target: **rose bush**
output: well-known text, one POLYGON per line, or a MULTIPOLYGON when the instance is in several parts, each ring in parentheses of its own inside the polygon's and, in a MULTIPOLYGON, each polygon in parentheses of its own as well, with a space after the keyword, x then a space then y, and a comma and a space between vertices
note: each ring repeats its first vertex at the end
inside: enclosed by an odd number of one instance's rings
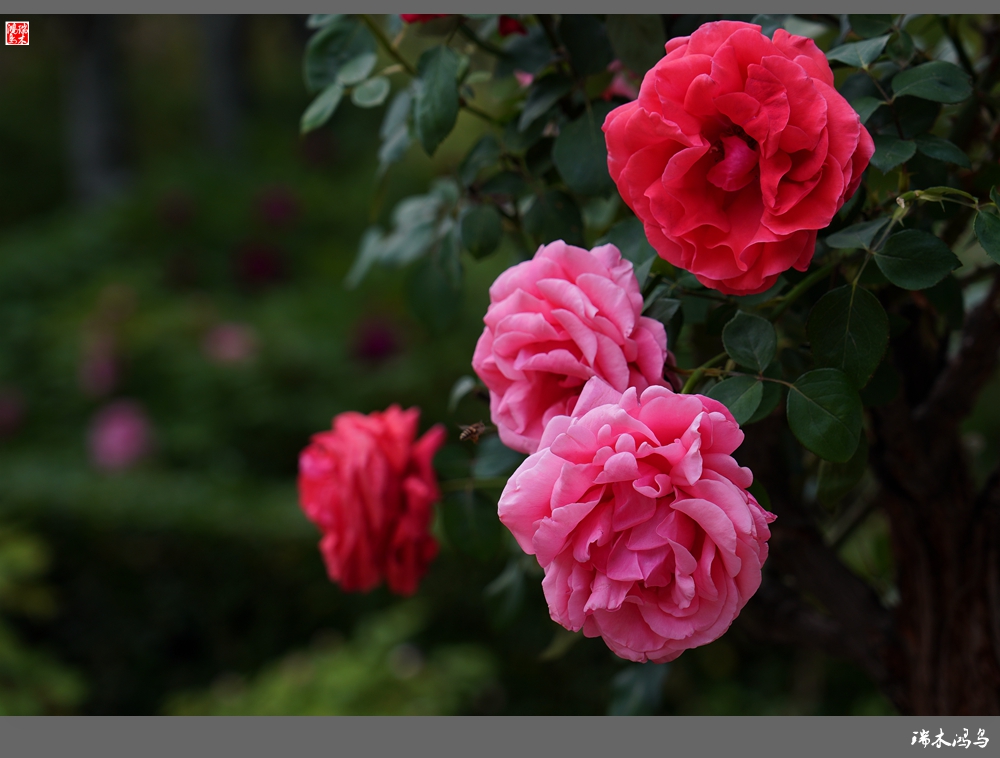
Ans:
POLYGON ((738 465, 731 455, 744 439, 730 412, 720 403, 704 396, 676 394, 658 385, 639 393, 633 387, 620 394, 596 377, 588 382, 572 416, 556 416, 546 427, 539 451, 528 458, 510 479, 499 500, 499 516, 525 552, 535 555, 545 571, 543 588, 553 621, 589 637, 601 636, 616 654, 634 661, 670 662, 688 648, 706 644, 723 634, 759 586, 773 515, 764 510, 747 490, 753 481, 751 471, 738 465))
POLYGON ((599 376, 621 393, 631 386, 643 391, 647 386, 664 384, 663 371, 668 354, 664 326, 656 320, 641 316, 643 301, 632 266, 613 245, 602 245, 590 251, 558 241, 539 248, 533 259, 507 269, 490 288, 491 303, 484 318, 486 326, 476 346, 472 366, 490 392, 491 417, 504 444, 517 451, 534 453, 549 419, 571 413, 582 388, 591 377, 599 376))
POLYGON ((445 429, 438 424, 416 440, 420 409, 403 410, 394 405, 383 411, 365 415, 350 411, 335 417, 331 431, 317 433, 300 457, 299 489, 301 508, 323 533, 320 548, 330 576, 346 591, 368 591, 384 580, 394 593, 412 595, 439 548, 429 531, 433 505, 440 496, 432 459, 445 440, 445 429))
POLYGON ((812 40, 777 29, 772 40, 763 35, 759 26, 735 21, 720 21, 704 25, 688 37, 671 38, 666 47, 667 55, 646 74, 637 100, 611 111, 605 121, 609 171, 626 203, 643 222, 647 238, 662 258, 694 274, 702 284, 727 294, 744 295, 767 291, 785 269, 806 270, 813 255, 818 230, 823 229, 857 188, 875 146, 852 106, 836 91, 830 65, 812 40))

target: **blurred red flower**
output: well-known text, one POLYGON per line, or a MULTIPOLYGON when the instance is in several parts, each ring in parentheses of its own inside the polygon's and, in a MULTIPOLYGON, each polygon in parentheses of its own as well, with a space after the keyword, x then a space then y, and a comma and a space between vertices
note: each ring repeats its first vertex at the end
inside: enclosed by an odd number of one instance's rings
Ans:
POLYGON ((299 481, 300 504, 306 515, 324 533, 319 546, 330 577, 346 591, 369 591, 384 580, 392 591, 403 596, 413 594, 439 548, 429 531, 433 505, 440 496, 432 459, 445 440, 445 429, 438 424, 416 440, 420 411, 392 405, 384 412, 370 413, 345 412, 334 418, 331 430, 316 434, 300 456, 299 481))

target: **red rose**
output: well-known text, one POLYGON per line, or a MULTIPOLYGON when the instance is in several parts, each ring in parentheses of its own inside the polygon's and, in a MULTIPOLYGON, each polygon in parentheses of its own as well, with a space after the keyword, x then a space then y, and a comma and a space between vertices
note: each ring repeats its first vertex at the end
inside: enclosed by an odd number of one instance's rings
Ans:
POLYGON ((498 32, 501 37, 506 37, 512 34, 527 35, 529 30, 519 21, 511 16, 501 15, 498 24, 498 32))
POLYGON ((394 404, 385 411, 365 415, 351 411, 335 417, 331 431, 317 433, 300 457, 299 480, 300 505, 307 516, 323 532, 320 548, 330 576, 345 591, 369 591, 384 579, 392 591, 403 596, 414 593, 431 560, 437 555, 438 545, 428 531, 432 514, 431 506, 441 497, 431 459, 444 442, 445 430, 438 424, 416 441, 420 409, 402 410, 394 404))
POLYGON ((666 55, 643 79, 638 100, 611 111, 605 121, 609 171, 626 203, 643 222, 648 240, 664 259, 694 274, 702 284, 728 294, 745 295, 766 291, 787 268, 806 269, 813 255, 817 230, 824 228, 855 190, 874 150, 872 139, 847 101, 834 89, 832 72, 825 57, 813 41, 778 29, 770 41, 757 25, 731 21, 707 23, 690 36, 669 40, 666 55))
POLYGON ((453 14, 400 14, 401 19, 407 24, 420 23, 425 23, 440 18, 444 18, 453 14))
MULTIPOLYGON (((519 21, 511 16, 501 15, 498 22, 498 32, 501 37, 506 37, 512 34, 526 35, 528 32, 527 28, 519 21)), ((408 24, 421 23, 426 23, 441 18, 447 17, 453 14, 400 14, 401 19, 408 24)))

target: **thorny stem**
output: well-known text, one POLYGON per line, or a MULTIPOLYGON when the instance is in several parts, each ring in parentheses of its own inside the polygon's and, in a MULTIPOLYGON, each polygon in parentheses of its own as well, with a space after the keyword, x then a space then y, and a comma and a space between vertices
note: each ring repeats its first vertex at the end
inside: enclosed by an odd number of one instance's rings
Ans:
MULTIPOLYGON (((377 23, 367 14, 362 14, 361 18, 393 59, 397 61, 407 73, 414 77, 419 76, 416 68, 404 58, 397 48, 377 23)), ((473 114, 493 125, 499 126, 500 122, 488 113, 462 99, 460 102, 461 106, 473 114)))
POLYGON ((470 28, 464 23, 460 23, 457 30, 470 41, 481 49, 498 57, 507 57, 507 52, 482 39, 470 28))
POLYGON ((840 261, 836 261, 826 265, 815 271, 800 282, 791 290, 785 295, 777 298, 778 302, 777 306, 771 315, 769 320, 774 321, 782 315, 789 306, 816 283, 824 278, 836 268, 840 261))
POLYGON ((367 14, 362 14, 361 18, 369 29, 376 37, 392 58, 398 62, 411 76, 417 76, 417 71, 415 67, 403 57, 397 48, 385 33, 383 29, 367 14))
MULTIPOLYGON (((715 364, 728 357, 727 352, 722 352, 709 360, 693 371, 693 372, 681 389, 681 394, 690 394, 707 370, 715 364)), ((674 369, 682 374, 684 370, 674 369)))

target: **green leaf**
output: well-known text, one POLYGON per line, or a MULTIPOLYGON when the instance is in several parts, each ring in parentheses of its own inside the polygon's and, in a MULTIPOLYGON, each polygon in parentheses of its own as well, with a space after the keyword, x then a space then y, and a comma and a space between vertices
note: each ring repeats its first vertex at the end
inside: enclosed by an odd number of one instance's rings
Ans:
POLYGON ((466 375, 459 378, 455 383, 449 396, 448 409, 448 413, 454 413, 457 408, 460 401, 477 387, 479 381, 474 377, 466 375))
POLYGON ((899 30, 892 38, 887 48, 887 52, 889 56, 897 61, 905 63, 909 61, 913 56, 915 48, 913 40, 910 34, 904 30, 899 30))
POLYGON ((880 363, 889 339, 888 319, 882 305, 874 295, 862 288, 846 285, 826 293, 814 306, 808 319, 807 332, 817 366, 841 369, 858 390, 864 386, 880 363))
MULTIPOLYGON (((783 385, 775 381, 761 381, 763 391, 759 406, 752 416, 747 420, 746 424, 755 423, 769 416, 781 400, 783 385)), ((773 379, 781 380, 781 368, 780 363, 774 362, 763 372, 763 376, 773 379)))
POLYGON ((862 425, 863 415, 861 402, 857 391, 843 372, 832 368, 821 368, 806 373, 800 376, 789 390, 786 408, 789 425, 793 433, 802 445, 823 459, 838 462, 847 462, 856 450, 862 425))
POLYGON ((876 97, 870 96, 861 96, 849 102, 858 114, 862 124, 866 123, 870 117, 877 109, 883 105, 883 101, 876 97))
POLYGON ((525 592, 526 578, 521 558, 530 558, 522 556, 513 558, 509 561, 503 572, 484 589, 484 595, 490 619, 494 626, 499 629, 506 628, 515 620, 522 606, 525 592))
POLYGON ((1000 191, 998 191, 998 187, 994 186, 990 191, 989 195, 993 203, 999 207, 1000 207, 1000 191))
POLYGON ((496 196, 514 198, 518 198, 527 193, 528 186, 524 179, 516 173, 508 171, 503 171, 486 179, 480 188, 480 193, 487 196, 496 196))
POLYGON ((913 157, 916 152, 917 146, 913 141, 903 140, 891 135, 875 135, 873 139, 875 151, 871 159, 871 164, 884 174, 913 157))
POLYGON ((681 300, 675 298, 665 297, 658 297, 644 310, 643 315, 661 322, 665 326, 669 324, 681 308, 682 304, 681 300))
POLYGON ((991 259, 995 262, 1000 263, 1000 217, 981 209, 977 214, 974 225, 975 233, 980 244, 991 259))
POLYGON ((929 135, 915 137, 916 148, 923 154, 935 159, 950 163, 966 168, 971 168, 971 163, 967 155, 959 148, 948 140, 929 135))
POLYGON ((443 527, 449 543, 460 553, 481 561, 489 561, 497 556, 502 545, 503 527, 498 517, 495 502, 478 489, 468 489, 449 494, 441 505, 443 527))
POLYGON ((670 664, 630 663, 612 679, 612 693, 607 715, 612 716, 638 716, 658 714, 661 705, 665 678, 670 669, 670 664))
POLYGON ((890 236, 883 249, 874 256, 879 269, 890 282, 904 289, 915 290, 925 289, 936 284, 950 272, 960 265, 959 260, 943 241, 931 234, 918 230, 904 230, 890 236))
MULTIPOLYGON (((649 243, 646 237, 643 224, 637 217, 631 216, 612 227, 605 236, 597 241, 594 245, 613 244, 618 248, 624 258, 633 263, 633 267, 637 268, 657 258, 657 254, 655 250, 649 243)), ((641 289, 645 282, 642 280, 638 282, 641 289)))
POLYGON ((595 16, 587 14, 563 14, 559 24, 559 35, 569 55, 572 68, 578 76, 587 76, 603 72, 611 62, 614 57, 604 24, 595 16))
POLYGON ((641 77, 660 60, 664 57, 666 39, 661 17, 657 15, 626 14, 628 15, 608 15, 607 20, 607 32, 614 54, 626 68, 641 77))
POLYGON ((316 29, 321 28, 329 24, 342 17, 342 14, 311 14, 307 20, 306 27, 310 29, 316 29))
POLYGON ((488 134, 478 140, 463 160, 459 167, 459 177, 464 185, 468 186, 473 184, 481 171, 497 164, 501 156, 501 148, 495 137, 488 134))
POLYGON ((485 258, 496 249, 502 236, 502 226, 501 215, 493 205, 480 205, 471 209, 462 217, 461 226, 461 237, 463 246, 477 259, 485 258))
POLYGON ((323 125, 334 113, 342 98, 344 90, 343 86, 338 83, 334 82, 321 92, 308 107, 302 116, 300 128, 301 133, 306 133, 323 125))
POLYGON ((434 336, 444 334, 456 324, 461 313, 463 292, 461 288, 456 288, 452 277, 441 265, 430 258, 426 258, 415 267, 407 281, 407 299, 411 310, 434 336))
POLYGON ((572 91, 573 86, 572 81, 559 74, 550 74, 535 82, 532 86, 518 121, 518 131, 523 132, 540 117, 544 114, 563 97, 572 91))
POLYGON ((583 195, 597 195, 606 193, 615 187, 609 173, 606 142, 601 126, 612 105, 603 103, 595 103, 588 111, 562 128, 554 143, 552 155, 556 168, 570 190, 583 195))
POLYGON ((750 22, 761 26, 761 33, 771 39, 775 32, 784 25, 787 14, 757 14, 750 22))
POLYGON ((489 479, 509 476, 523 463, 527 456, 523 454, 506 447, 495 433, 481 439, 477 446, 477 454, 472 467, 472 476, 477 479, 489 479))
POLYGON ((847 462, 837 463, 825 460, 820 462, 818 474, 817 500, 824 505, 834 505, 854 488, 862 478, 867 468, 869 448, 866 436, 862 432, 855 452, 847 462))
POLYGON ((773 325, 765 319, 739 310, 734 317, 725 326, 722 332, 722 339, 725 350, 736 363, 759 372, 763 371, 774 359, 777 346, 777 337, 773 325))
POLYGON ((362 83, 353 89, 351 95, 351 99, 354 104, 359 107, 366 108, 376 107, 384 103, 389 94, 391 87, 389 80, 383 76, 376 76, 362 83))
POLYGON ((971 96, 973 90, 969 76, 959 66, 943 61, 931 61, 900 72, 892 79, 892 87, 895 98, 906 95, 941 103, 959 103, 971 96))
POLYGON ((373 52, 364 52, 341 65, 336 74, 336 80, 341 84, 345 86, 349 86, 357 84, 365 80, 369 75, 373 69, 377 61, 377 54, 373 52))
POLYGON ((341 68, 361 56, 375 54, 377 47, 375 40, 363 23, 348 16, 341 16, 322 28, 309 39, 304 56, 304 72, 307 89, 311 93, 319 92, 336 81, 341 68))
POLYGON ((411 139, 407 122, 412 103, 412 94, 409 88, 398 92, 387 108, 378 134, 382 140, 378 153, 379 165, 376 176, 382 176, 391 164, 401 159, 405 154, 411 143, 411 139))
POLYGON ((556 240, 563 240, 568 244, 583 245, 583 224, 581 214, 572 197, 561 191, 549 188, 541 195, 535 197, 530 207, 525 214, 523 220, 524 229, 543 244, 547 244, 556 240))
POLYGON ((894 24, 894 16, 886 14, 877 14, 853 15, 848 16, 851 27, 859 36, 867 38, 873 37, 884 34, 890 30, 894 24))
POLYGON ((826 53, 827 60, 842 62, 857 68, 866 68, 880 56, 891 35, 884 35, 859 42, 842 45, 826 53))
POLYGON ((884 217, 871 221, 855 224, 827 237, 825 241, 828 247, 838 249, 868 249, 875 237, 890 221, 890 217, 884 217))
POLYGON ((414 124, 416 135, 428 155, 433 155, 439 145, 451 132, 457 120, 459 109, 459 100, 457 80, 459 56, 447 46, 439 45, 423 52, 418 62, 418 76, 415 81, 416 95, 414 102, 414 124))
POLYGON ((729 409, 737 423, 741 425, 751 418, 761 402, 763 390, 762 382, 752 376, 738 376, 727 379, 712 386, 707 392, 708 396, 721 402, 729 409))

